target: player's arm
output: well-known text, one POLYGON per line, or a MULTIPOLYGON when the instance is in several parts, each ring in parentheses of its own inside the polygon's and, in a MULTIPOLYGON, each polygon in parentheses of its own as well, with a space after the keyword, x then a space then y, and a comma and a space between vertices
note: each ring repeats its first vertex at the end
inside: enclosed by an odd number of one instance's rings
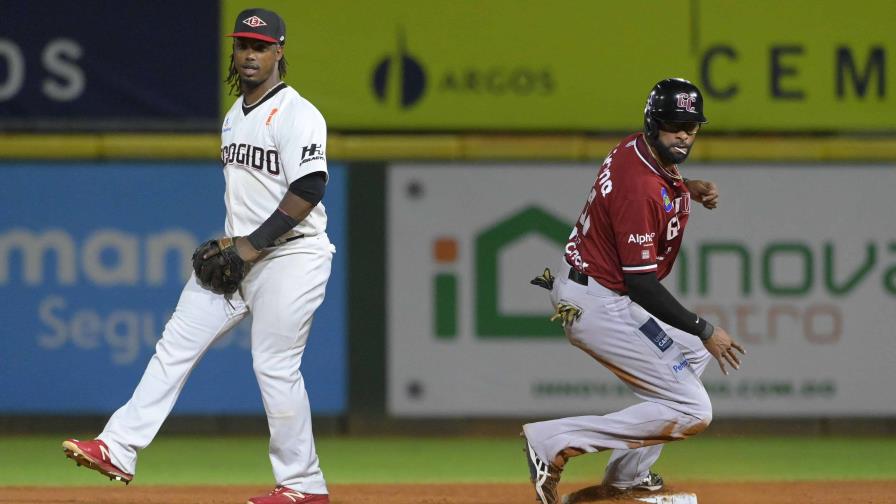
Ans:
POLYGON ((698 337, 704 341, 708 340, 714 331, 714 326, 687 309, 660 283, 654 271, 645 273, 624 273, 624 280, 629 297, 656 318, 671 326, 698 337))
POLYGON ((275 240, 292 229, 308 216, 311 211, 322 199, 325 191, 326 181, 326 173, 317 171, 301 177, 291 183, 288 190, 281 200, 277 208, 266 221, 248 236, 237 239, 236 245, 241 257, 247 261, 257 260, 261 250, 274 244, 275 240))
POLYGON ((660 282, 656 275, 657 265, 656 242, 655 238, 664 228, 663 224, 664 206, 652 198, 632 198, 619 201, 614 210, 616 246, 622 265, 623 278, 628 296, 656 318, 675 328, 700 337, 708 351, 717 359, 723 371, 727 374, 725 367, 726 362, 736 369, 740 362, 733 349, 744 352, 742 347, 731 339, 723 329, 714 327, 706 321, 684 308, 660 282))
POLYGON ((727 375, 725 362, 737 370, 740 365, 740 360, 734 349, 745 355, 743 347, 732 339, 724 329, 716 327, 685 308, 674 297, 659 281, 654 271, 647 273, 624 273, 624 281, 630 298, 655 317, 671 326, 699 337, 708 351, 716 358, 723 373, 727 375))
POLYGON ((664 223, 666 208, 651 197, 641 198, 634 197, 621 200, 614 208, 616 246, 622 266, 623 278, 629 297, 658 319, 685 332, 698 336, 703 340, 709 339, 713 331, 713 326, 693 313, 684 308, 666 288, 661 285, 656 274, 658 266, 657 237, 662 236, 666 227, 664 223))
POLYGON ((285 106, 276 117, 272 126, 286 181, 289 183, 288 189, 277 208, 261 226, 243 239, 237 241, 241 256, 250 261, 258 258, 261 250, 272 245, 281 236, 304 220, 323 197, 328 176, 326 160, 326 145, 327 133, 326 124, 321 114, 313 106, 293 101, 285 106))

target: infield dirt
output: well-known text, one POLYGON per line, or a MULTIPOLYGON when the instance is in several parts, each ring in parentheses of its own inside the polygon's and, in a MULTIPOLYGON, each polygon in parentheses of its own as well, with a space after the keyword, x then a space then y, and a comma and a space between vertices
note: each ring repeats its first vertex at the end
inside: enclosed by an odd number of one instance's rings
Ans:
MULTIPOLYGON (((680 483, 668 490, 697 493, 699 504, 875 504, 896 503, 896 481, 824 481, 826 482, 680 483)), ((0 487, 0 504, 54 504, 58 503, 111 504, 243 504, 247 498, 271 490, 255 486, 138 486, 124 487, 111 485, 104 487, 0 487)), ((331 486, 331 500, 333 504, 483 504, 534 503, 534 494, 530 486, 525 484, 414 484, 376 485, 343 484, 331 486)), ((639 503, 629 498, 615 497, 609 498, 582 500, 577 502, 639 503)), ((560 487, 564 493, 580 490, 581 485, 570 483, 560 487)))

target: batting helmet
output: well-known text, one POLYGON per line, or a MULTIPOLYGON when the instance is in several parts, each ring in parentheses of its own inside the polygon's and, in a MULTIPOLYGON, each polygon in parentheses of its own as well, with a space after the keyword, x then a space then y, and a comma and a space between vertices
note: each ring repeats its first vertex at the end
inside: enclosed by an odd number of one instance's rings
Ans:
POLYGON ((655 137, 658 133, 658 127, 657 122, 694 122, 702 124, 708 122, 703 113, 703 98, 698 88, 689 81, 678 78, 669 78, 658 82, 652 89, 648 96, 644 114, 644 132, 649 137, 655 137))

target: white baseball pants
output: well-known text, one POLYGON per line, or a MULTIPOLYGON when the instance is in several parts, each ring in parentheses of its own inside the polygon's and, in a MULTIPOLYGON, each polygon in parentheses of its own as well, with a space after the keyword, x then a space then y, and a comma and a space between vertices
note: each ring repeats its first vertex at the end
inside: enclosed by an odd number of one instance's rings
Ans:
POLYGON ((660 454, 662 443, 683 439, 703 431, 711 423, 712 413, 710 399, 699 378, 711 356, 697 337, 674 328, 655 319, 628 297, 610 291, 589 277, 587 287, 568 279, 569 266, 564 266, 558 271, 551 295, 551 303, 567 302, 582 308, 582 317, 565 330, 570 342, 590 355, 621 379, 643 402, 611 414, 573 417, 525 424, 524 433, 539 457, 547 463, 573 455, 610 449, 614 450, 607 467, 603 483, 623 487, 631 486, 643 479, 660 454))
POLYGON ((135 472, 138 451, 150 443, 173 407, 191 371, 212 344, 252 312, 251 345, 253 367, 261 392, 270 432, 269 454, 276 483, 307 493, 324 494, 328 492, 319 464, 312 433, 310 405, 299 368, 309 333, 314 312, 323 301, 334 249, 325 234, 296 240, 277 248, 274 253, 254 264, 237 292, 229 299, 199 287, 194 274, 188 281, 142 378, 129 401, 114 413, 98 438, 108 445, 113 463, 130 474, 135 472))

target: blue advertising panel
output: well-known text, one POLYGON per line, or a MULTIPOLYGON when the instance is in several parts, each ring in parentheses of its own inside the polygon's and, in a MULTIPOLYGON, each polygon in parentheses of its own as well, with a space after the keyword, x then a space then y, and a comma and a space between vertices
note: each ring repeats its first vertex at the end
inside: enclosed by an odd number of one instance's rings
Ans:
POLYGON ((0 0, 0 126, 51 129, 78 127, 149 129, 166 128, 214 129, 217 124, 219 90, 224 76, 220 74, 219 49, 222 36, 219 26, 219 5, 217 0, 155 0, 151 2, 92 0, 67 1, 59 0, 24 1, 20 0, 0 0))
MULTIPOLYGON (((0 413, 110 413, 127 401, 139 380, 191 270, 190 253, 202 241, 224 233, 224 182, 219 163, 153 163, 112 163, 0 164, 5 184, 0 185, 0 395, 0 413)), ((328 234, 337 249, 324 303, 317 311, 301 366, 314 414, 340 414, 346 410, 346 192, 347 169, 333 163, 324 203, 328 214, 328 234)), ((249 327, 252 320, 245 320, 210 349, 191 374, 174 412, 212 414, 260 414, 264 411, 252 368, 249 327)))

